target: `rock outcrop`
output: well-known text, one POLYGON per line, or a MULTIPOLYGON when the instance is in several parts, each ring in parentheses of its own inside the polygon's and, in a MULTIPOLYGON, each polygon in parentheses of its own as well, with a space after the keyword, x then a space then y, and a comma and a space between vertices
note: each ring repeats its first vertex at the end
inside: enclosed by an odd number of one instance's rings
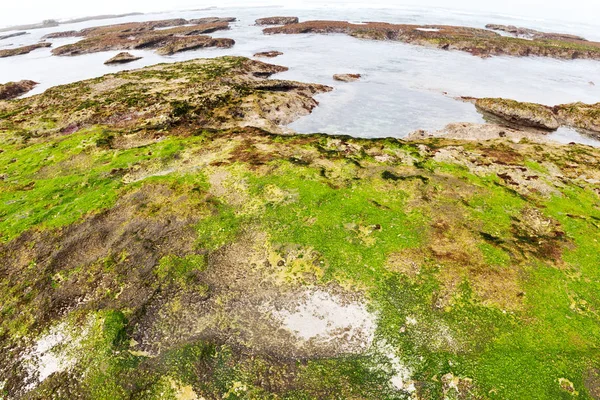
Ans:
POLYGON ((556 117, 551 108, 539 104, 520 102, 512 100, 493 98, 478 99, 475 103, 476 107, 485 114, 491 115, 509 123, 519 126, 523 126, 552 131, 558 129, 560 125, 556 117))
POLYGON ((203 17, 205 18, 192 19, 188 21, 189 24, 193 24, 198 25, 214 23, 229 23, 236 22, 238 18, 232 17, 203 17))
POLYGON ((361 78, 361 74, 335 74, 333 77, 334 80, 344 82, 353 82, 357 81, 361 78))
POLYGON ((10 100, 18 97, 32 90, 39 83, 29 80, 24 80, 17 82, 11 82, 4 84, 0 84, 0 100, 10 100))
POLYGON ((29 34, 28 33, 23 31, 24 32, 18 32, 11 34, 6 35, 2 35, 0 36, 0 40, 4 40, 10 38, 17 37, 25 35, 29 34))
POLYGON ((373 22, 357 24, 341 21, 309 21, 300 23, 266 28, 262 31, 266 34, 340 33, 363 39, 400 41, 406 43, 431 47, 447 50, 457 50, 464 51, 476 56, 483 57, 506 55, 515 56, 538 56, 562 59, 591 59, 600 60, 600 43, 588 41, 559 39, 555 40, 539 39, 530 40, 504 36, 490 30, 458 26, 436 25, 403 25, 373 22))
POLYGON ((265 58, 274 58, 284 54, 285 53, 283 53, 279 51, 268 51, 264 52, 255 53, 254 56, 254 57, 265 58))
POLYGON ((562 124, 586 131, 600 137, 600 103, 592 104, 587 104, 578 102, 567 104, 559 105, 553 108, 558 118, 562 124))
POLYGON ((127 52, 122 52, 106 61, 104 64, 110 65, 111 64, 121 64, 128 63, 142 59, 142 57, 136 56, 133 55, 127 52))
POLYGON ((59 32, 48 35, 49 38, 60 37, 85 37, 81 41, 53 49, 53 55, 70 56, 112 50, 156 49, 158 54, 167 55, 182 51, 191 50, 206 47, 222 47, 227 48, 233 46, 235 42, 231 39, 225 38, 214 38, 205 35, 220 30, 229 30, 229 23, 225 21, 212 22, 189 25, 189 21, 182 19, 165 20, 129 23, 89 28, 78 31, 59 32))
POLYGON ((275 17, 271 17, 263 18, 258 19, 255 21, 256 25, 262 26, 263 25, 285 25, 294 24, 299 22, 299 18, 297 17, 286 17, 279 16, 275 17))
POLYGON ((44 48, 52 47, 51 43, 45 42, 41 42, 36 44, 9 49, 0 50, 0 58, 4 58, 27 54, 37 49, 44 48))

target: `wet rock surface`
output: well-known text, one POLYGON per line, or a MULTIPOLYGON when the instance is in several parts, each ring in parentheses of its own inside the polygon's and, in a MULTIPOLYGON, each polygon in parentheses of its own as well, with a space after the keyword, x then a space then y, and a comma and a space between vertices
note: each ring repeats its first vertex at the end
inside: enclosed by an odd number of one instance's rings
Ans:
POLYGON ((142 57, 132 55, 132 54, 126 52, 122 52, 111 58, 104 63, 105 64, 121 64, 128 63, 142 59, 142 57))
POLYGON ((550 33, 538 31, 533 29, 518 27, 511 25, 488 24, 485 28, 492 30, 505 32, 517 37, 529 39, 536 39, 559 40, 579 42, 588 42, 584 37, 574 35, 557 33, 550 33))
POLYGON ((299 18, 295 17, 282 17, 278 16, 280 17, 270 17, 262 18, 258 19, 255 21, 256 25, 283 25, 294 24, 299 22, 299 18))
POLYGON ((558 129, 560 125, 551 108, 542 105, 531 103, 524 103, 511 100, 501 99, 478 99, 475 103, 477 109, 485 114, 491 115, 509 123, 515 125, 536 128, 550 131, 558 129))
POLYGON ((227 48, 233 46, 235 42, 231 39, 223 38, 214 38, 205 35, 220 30, 229 30, 229 24, 226 20, 212 19, 218 22, 205 22, 198 24, 188 25, 189 21, 182 19, 165 20, 129 23, 89 28, 78 31, 59 32, 47 35, 47 38, 72 37, 83 37, 84 39, 76 43, 63 46, 53 49, 53 55, 70 56, 112 50, 156 49, 157 53, 163 55, 168 55, 183 51, 192 50, 205 47, 223 47, 227 48))
POLYGON ((23 36, 29 34, 26 32, 18 32, 14 33, 6 35, 0 35, 0 40, 3 40, 15 37, 23 36))
POLYGON ((16 48, 0 50, 0 58, 10 57, 27 54, 35 50, 42 48, 47 48, 52 46, 52 44, 47 42, 42 42, 32 45, 24 46, 16 48))
POLYGON ((437 48, 445 50, 457 50, 464 51, 479 57, 485 57, 505 55, 518 56, 539 56, 563 59, 600 59, 600 43, 594 42, 562 38, 551 40, 540 38, 531 40, 502 36, 491 30, 458 26, 438 25, 403 25, 375 22, 357 24, 341 21, 308 21, 277 27, 270 27, 263 30, 265 34, 341 33, 362 39, 383 40, 391 40, 437 48))
POLYGON ((265 58, 274 58, 284 54, 285 53, 283 53, 279 51, 267 51, 263 52, 259 52, 254 54, 254 57, 265 58))
POLYGON ((17 82, 11 82, 4 84, 0 84, 0 100, 9 100, 14 99, 32 90, 39 83, 29 80, 24 80, 17 82))
POLYGON ((361 74, 335 74, 333 77, 334 80, 344 82, 355 82, 359 80, 361 78, 361 74))

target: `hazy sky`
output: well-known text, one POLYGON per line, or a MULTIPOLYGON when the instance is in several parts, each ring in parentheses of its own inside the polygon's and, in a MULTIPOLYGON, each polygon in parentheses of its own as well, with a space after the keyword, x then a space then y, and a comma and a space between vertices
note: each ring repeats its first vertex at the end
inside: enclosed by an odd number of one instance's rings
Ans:
POLYGON ((335 7, 346 6, 358 7, 365 5, 372 7, 388 7, 414 5, 498 12, 513 15, 570 21, 578 21, 600 25, 600 0, 571 0, 567 1, 549 0, 504 0, 493 2, 482 0, 381 0, 356 1, 330 0, 325 1, 309 0, 202 0, 109 0, 93 1, 71 0, 3 0, 3 4, 0 8, 0 26, 37 22, 44 19, 86 16, 109 13, 162 11, 216 6, 255 5, 266 5, 299 6, 303 8, 309 6, 335 7))

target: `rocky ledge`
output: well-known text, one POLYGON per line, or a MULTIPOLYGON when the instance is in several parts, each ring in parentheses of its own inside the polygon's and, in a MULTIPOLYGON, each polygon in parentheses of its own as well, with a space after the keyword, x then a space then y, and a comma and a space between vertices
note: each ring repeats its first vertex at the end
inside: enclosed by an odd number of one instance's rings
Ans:
POLYGON ((4 84, 0 84, 0 100, 10 100, 18 97, 32 90, 39 83, 29 80, 24 80, 17 82, 11 82, 4 84))
POLYGON ((128 63, 142 59, 144 57, 135 56, 127 52, 122 52, 106 61, 104 64, 110 65, 111 64, 121 64, 128 63))
POLYGON ((256 25, 262 26, 263 25, 284 25, 295 24, 299 22, 299 18, 297 17, 285 17, 280 16, 276 17, 272 17, 262 18, 258 19, 255 21, 256 25))
POLYGON ((279 51, 268 51, 264 52, 259 52, 254 54, 254 57, 265 58, 274 58, 284 54, 285 53, 283 53, 279 51))
POLYGON ((359 24, 340 21, 308 21, 300 23, 276 27, 270 27, 263 30, 264 34, 341 33, 364 39, 401 41, 401 42, 438 48, 446 50, 457 50, 464 51, 479 57, 485 57, 505 55, 516 56, 538 56, 562 59, 589 59, 600 60, 600 43, 582 40, 550 39, 536 39, 530 40, 519 38, 502 36, 491 30, 457 26, 435 25, 402 25, 374 22, 359 24))
POLYGON ((140 134, 157 135, 164 129, 176 130, 178 126, 192 125, 198 129, 227 129, 246 126, 253 126, 280 133, 284 130, 281 126, 309 113, 318 103, 312 98, 315 94, 331 90, 328 86, 270 79, 266 79, 276 73, 286 71, 287 68, 238 57, 226 57, 208 60, 200 59, 182 63, 164 64, 132 71, 127 71, 73 84, 52 88, 37 96, 3 104, 0 108, 0 129, 18 129, 30 138, 75 132, 87 126, 99 124, 115 129, 129 129, 140 134), (24 112, 28 117, 23 120, 24 112))
POLYGON ((37 49, 44 48, 52 47, 51 43, 45 42, 41 42, 36 44, 16 48, 0 50, 0 58, 4 58, 27 54, 37 49))
POLYGON ((361 78, 361 74, 336 74, 332 76, 334 80, 344 82, 353 82, 357 81, 361 78))
POLYGON ((76 43, 54 48, 53 55, 69 56, 113 50, 156 49, 158 54, 167 55, 183 51, 206 47, 223 47, 228 48, 233 46, 235 42, 231 39, 223 38, 213 38, 204 34, 229 29, 229 23, 225 21, 211 22, 189 25, 190 21, 183 19, 165 20, 128 23, 83 29, 79 31, 58 32, 47 35, 46 38, 71 37, 83 37, 84 39, 76 43))
POLYGON ((555 130, 562 126, 566 126, 579 129, 585 132, 596 136, 600 135, 600 103, 592 104, 585 104, 580 102, 560 105, 552 107, 534 103, 519 102, 514 100, 497 98, 476 99, 475 104, 478 109, 488 116, 493 116, 495 120, 499 120, 514 126, 521 127, 531 127, 546 130, 555 130))

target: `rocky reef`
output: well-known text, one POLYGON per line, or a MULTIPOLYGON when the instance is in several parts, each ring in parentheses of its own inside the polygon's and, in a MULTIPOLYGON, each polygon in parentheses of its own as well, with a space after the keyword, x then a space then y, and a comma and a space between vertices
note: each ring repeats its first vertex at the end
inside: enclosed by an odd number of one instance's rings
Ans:
POLYGON ((217 19, 217 22, 205 22, 189 26, 190 21, 183 19, 167 20, 136 22, 89 28, 78 31, 57 32, 47 35, 46 38, 83 37, 81 41, 53 49, 52 54, 62 56, 71 56, 104 51, 115 50, 156 49, 157 53, 163 55, 169 55, 178 52, 207 47, 223 47, 227 48, 233 46, 235 42, 231 39, 223 38, 213 38, 205 34, 229 29, 229 22, 217 19))
POLYGON ((27 54, 37 49, 44 48, 52 47, 51 43, 45 42, 41 42, 36 44, 19 47, 18 48, 2 49, 0 51, 0 58, 4 58, 27 54))
POLYGON ((0 35, 0 40, 4 40, 10 38, 17 37, 21 36, 26 35, 29 33, 22 31, 24 32, 18 32, 6 35, 0 35))
POLYGON ((286 17, 279 16, 275 17, 270 17, 262 18, 258 19, 255 21, 256 25, 283 25, 294 24, 299 22, 299 18, 295 17, 286 17))
POLYGON ((361 78, 361 74, 336 74, 332 76, 334 80, 344 82, 353 82, 357 81, 361 78))
POLYGON ((136 56, 135 56, 127 52, 122 52, 106 61, 104 64, 110 65, 113 64, 121 64, 128 63, 142 59, 142 57, 136 56))
POLYGON ((317 105, 311 96, 331 89, 321 85, 266 79, 284 68, 242 58, 227 57, 143 68, 53 88, 30 98, 0 102, 0 391, 5 399, 424 399, 474 399, 569 398, 596 399, 600 380, 600 322, 598 293, 600 250, 600 150, 589 146, 514 141, 500 135, 489 140, 467 141, 447 138, 369 139, 321 135, 278 135, 280 128, 317 105))
POLYGON ((475 106, 487 116, 492 116, 500 120, 518 127, 531 127, 546 130, 555 130, 562 126, 566 126, 578 129, 593 135, 600 135, 600 103, 592 104, 585 104, 580 102, 567 104, 558 105, 553 107, 533 103, 519 102, 514 100, 498 98, 486 98, 475 100, 475 106))
POLYGON ((360 38, 378 40, 390 40, 448 50, 457 50, 464 51, 479 57, 485 57, 506 55, 511 56, 534 56, 549 57, 561 59, 589 59, 600 60, 600 43, 582 40, 574 40, 556 37, 552 39, 546 37, 529 40, 520 38, 502 36, 490 30, 457 26, 437 25, 402 25, 374 22, 358 24, 340 21, 308 21, 299 23, 276 27, 268 27, 263 30, 264 34, 341 33, 360 38))
POLYGON ((263 52, 259 52, 254 54, 254 57, 265 58, 274 58, 284 54, 285 53, 283 53, 279 51, 267 51, 263 52))
POLYGON ((0 100, 9 100, 14 99, 32 90, 39 83, 29 80, 24 80, 17 82, 9 82, 5 84, 0 84, 0 100))

